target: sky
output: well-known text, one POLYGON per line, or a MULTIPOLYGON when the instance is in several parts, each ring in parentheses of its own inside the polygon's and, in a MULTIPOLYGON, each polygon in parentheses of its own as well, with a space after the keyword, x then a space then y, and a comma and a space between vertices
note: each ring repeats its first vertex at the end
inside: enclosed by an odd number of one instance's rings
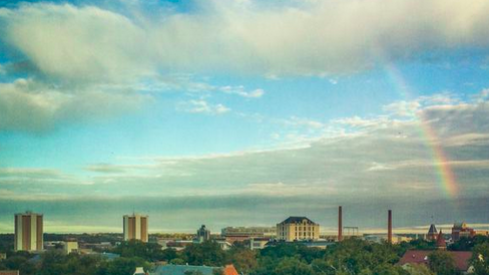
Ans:
POLYGON ((44 214, 46 232, 122 232, 122 215, 134 212, 149 214, 150 232, 193 232, 205 223, 214 233, 227 226, 273 226, 289 216, 306 216, 321 225, 324 232, 336 227, 338 204, 343 206, 344 226, 357 226, 363 231, 386 228, 387 209, 393 209, 395 230, 422 228, 431 222, 447 225, 462 221, 481 227, 489 225, 489 28, 489 2, 481 0, 283 0, 201 0, 197 1, 143 0, 92 1, 77 0, 69 1, 0 1, 0 232, 13 233, 13 213, 30 210, 44 214))

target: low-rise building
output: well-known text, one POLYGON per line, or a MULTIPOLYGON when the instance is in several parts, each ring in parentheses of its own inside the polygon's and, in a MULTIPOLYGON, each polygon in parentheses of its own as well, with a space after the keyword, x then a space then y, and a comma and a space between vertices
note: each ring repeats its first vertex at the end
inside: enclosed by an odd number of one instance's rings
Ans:
POLYGON ((277 235, 277 228, 275 227, 226 227, 221 230, 221 236, 224 237, 244 236, 248 236, 249 238, 254 237, 260 237, 267 236, 272 237, 277 235))
POLYGON ((74 241, 66 241, 65 243, 64 241, 63 249, 66 254, 74 253, 78 253, 78 242, 74 241))
MULTIPOLYGON (((364 240, 376 243, 380 243, 387 242, 388 240, 388 235, 386 234, 371 234, 367 235, 364 235, 363 238, 364 240)), ((408 242, 412 240, 412 238, 410 237, 398 235, 392 235, 392 242, 393 244, 397 244, 403 242, 408 242)))
MULTIPOLYGON (((403 256, 397 264, 407 270, 414 265, 429 265, 429 255, 434 251, 416 250, 408 250, 403 256)), ((471 272, 472 268, 470 264, 470 260, 472 256, 472 252, 466 251, 448 251, 455 261, 455 265, 458 271, 462 272, 463 274, 467 274, 471 272)))
POLYGON ((315 223, 306 217, 290 217, 285 220, 276 226, 277 230, 277 239, 286 241, 309 240, 315 240, 319 239, 319 232, 320 228, 319 224, 315 223))
POLYGON ((250 241, 250 249, 253 250, 261 249, 265 248, 268 242, 270 242, 271 239, 269 238, 251 238, 250 241))

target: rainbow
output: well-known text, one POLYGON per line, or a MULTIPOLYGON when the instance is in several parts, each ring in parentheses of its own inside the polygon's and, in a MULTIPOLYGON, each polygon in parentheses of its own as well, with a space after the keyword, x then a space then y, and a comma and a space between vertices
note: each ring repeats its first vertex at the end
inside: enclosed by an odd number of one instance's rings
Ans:
MULTIPOLYGON (((413 116, 414 116, 418 125, 420 125, 419 133, 421 138, 425 141, 426 145, 430 149, 433 162, 440 187, 447 196, 454 199, 458 196, 458 187, 456 175, 455 175, 450 166, 450 161, 441 145, 437 134, 427 119, 420 113, 414 112, 413 116)), ((400 71, 390 62, 384 62, 384 69, 390 81, 399 93, 408 101, 413 99, 413 94, 407 82, 400 71)))

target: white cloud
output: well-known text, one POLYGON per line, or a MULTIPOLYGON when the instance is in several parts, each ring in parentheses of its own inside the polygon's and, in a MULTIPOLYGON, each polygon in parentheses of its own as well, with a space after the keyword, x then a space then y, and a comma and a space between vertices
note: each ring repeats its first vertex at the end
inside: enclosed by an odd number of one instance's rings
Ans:
POLYGON ((245 91, 243 86, 235 86, 237 87, 229 86, 226 86, 219 88, 219 90, 225 93, 234 94, 247 98, 258 98, 262 97, 265 93, 263 89, 257 89, 250 91, 249 92, 245 91))
POLYGON ((226 113, 230 111, 230 109, 225 106, 221 104, 217 104, 213 105, 202 99, 198 100, 190 100, 190 101, 179 104, 178 109, 179 110, 191 113, 199 113, 216 115, 220 115, 226 113))
POLYGON ((0 83, 0 130, 7 130, 37 132, 41 132, 53 129, 60 123, 69 122, 82 122, 88 120, 98 120, 113 116, 122 112, 133 111, 137 109, 144 103, 150 100, 149 96, 140 95, 128 92, 105 92, 93 86, 89 88, 66 87, 62 88, 51 85, 31 79, 18 79, 11 83, 0 83))
POLYGON ((246 4, 238 4, 234 1, 205 1, 196 12, 182 14, 169 12, 141 20, 96 7, 47 4, 25 4, 16 9, 3 9, 0 16, 6 23, 3 32, 4 41, 23 53, 42 73, 63 78, 81 80, 121 80, 154 73, 158 69, 178 71, 231 70, 250 72, 262 75, 278 75, 287 74, 320 75, 336 73, 353 72, 371 67, 374 63, 415 56, 431 49, 451 50, 456 48, 476 46, 486 48, 489 44, 489 31, 482 26, 489 25, 489 8, 484 0, 473 0, 469 6, 463 0, 398 0, 386 2, 381 0, 362 1, 349 0, 345 1, 314 1, 304 5, 282 4, 271 8, 256 1, 250 1, 246 4), (416 14, 415 20, 411 15, 416 14))

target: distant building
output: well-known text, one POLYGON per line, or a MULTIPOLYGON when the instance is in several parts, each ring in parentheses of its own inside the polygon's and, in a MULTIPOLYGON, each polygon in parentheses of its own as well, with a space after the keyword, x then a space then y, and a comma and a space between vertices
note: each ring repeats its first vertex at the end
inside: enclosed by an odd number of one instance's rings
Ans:
POLYGON ((250 249, 253 250, 261 249, 265 248, 268 242, 270 242, 270 238, 266 238, 262 237, 263 238, 251 238, 250 241, 250 249))
POLYGON ((134 273, 132 274, 135 275, 147 275, 146 271, 145 273, 143 267, 137 267, 134 273))
MULTIPOLYGON (((434 251, 416 250, 408 250, 403 256, 398 263, 404 269, 409 270, 413 265, 417 265, 421 264, 425 265, 429 265, 429 255, 434 251)), ((464 251, 448 251, 454 259, 457 270, 465 274, 471 273, 472 268, 470 265, 470 260, 472 256, 472 252, 464 251)))
POLYGON ((79 250, 78 243, 79 242, 73 241, 65 241, 63 245, 63 249, 66 254, 74 253, 78 253, 78 248, 79 250))
POLYGON ((20 274, 18 270, 0 270, 0 275, 18 275, 20 274))
POLYGON ((210 240, 211 233, 210 230, 207 229, 205 225, 202 225, 197 231, 197 240, 199 243, 210 240))
POLYGON ((290 217, 285 220, 276 226, 277 230, 277 239, 286 241, 309 240, 315 240, 319 239, 319 230, 320 226, 312 221, 306 217, 290 217))
POLYGON ((438 232, 435 225, 433 224, 431 224, 427 234, 426 236, 426 240, 431 241, 436 241, 438 236, 438 232))
POLYGON ((476 235, 476 233, 474 229, 468 227, 466 223, 464 222, 460 223, 455 223, 453 227, 452 228, 452 239, 453 241, 457 241, 464 237, 472 237, 476 235))
POLYGON ((226 241, 233 243, 237 241, 246 241, 252 238, 272 237, 276 237, 276 227, 228 227, 221 230, 221 236, 226 239, 226 241))
MULTIPOLYGON (((376 243, 380 243, 387 242, 388 240, 388 234, 370 234, 368 235, 364 235, 363 238, 364 240, 376 243)), ((392 235, 392 242, 393 244, 397 244, 403 242, 408 242, 412 240, 412 238, 405 236, 396 235, 392 235)))
POLYGON ((226 227, 221 230, 221 234, 223 237, 244 236, 254 237, 271 236, 275 236, 277 231, 276 232, 276 227, 226 227))
POLYGON ((133 214, 132 216, 127 215, 123 216, 123 223, 124 241, 135 240, 139 240, 143 242, 148 242, 148 216, 145 216, 137 214, 133 214))
POLYGON ((15 214, 15 230, 14 251, 43 251, 43 215, 34 213, 28 211, 24 213, 15 214))

